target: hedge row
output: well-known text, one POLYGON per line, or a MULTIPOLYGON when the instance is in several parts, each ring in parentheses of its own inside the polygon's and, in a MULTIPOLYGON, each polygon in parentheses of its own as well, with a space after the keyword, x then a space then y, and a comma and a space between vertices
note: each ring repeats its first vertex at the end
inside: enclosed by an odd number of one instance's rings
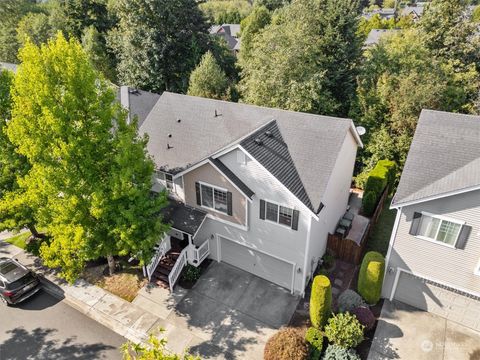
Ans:
POLYGON ((396 166, 395 162, 387 160, 380 160, 370 172, 366 181, 362 203, 364 213, 368 216, 371 216, 374 212, 378 201, 387 185, 392 186, 395 180, 396 172, 396 166))

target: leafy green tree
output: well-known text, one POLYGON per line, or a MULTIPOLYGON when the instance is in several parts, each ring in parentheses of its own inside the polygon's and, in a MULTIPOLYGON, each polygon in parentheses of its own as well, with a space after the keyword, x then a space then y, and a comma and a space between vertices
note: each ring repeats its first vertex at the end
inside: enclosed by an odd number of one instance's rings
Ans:
POLYGON ((395 160, 402 168, 415 130, 418 117, 423 108, 455 112, 474 113, 478 95, 479 75, 473 64, 457 67, 457 61, 434 57, 427 46, 424 33, 419 29, 410 29, 391 36, 377 46, 368 50, 360 76, 357 90, 359 107, 356 114, 352 113, 367 130, 367 134, 363 137, 367 148, 360 154, 365 168, 368 172, 379 159, 395 160))
POLYGON ((239 56, 240 62, 245 64, 249 62, 251 55, 252 48, 255 35, 257 34, 270 23, 271 19, 271 15, 269 11, 266 7, 262 6, 255 6, 249 16, 246 17, 241 23, 241 50, 239 56))
POLYGON ((86 28, 93 26, 100 34, 105 35, 116 23, 115 13, 110 11, 108 5, 108 0, 49 0, 50 22, 55 25, 55 28, 62 31, 65 36, 73 36, 77 39, 81 39, 84 33, 86 28))
POLYGON ((207 26, 195 0, 118 0, 117 14, 119 19, 118 27, 111 33, 109 44, 113 48, 118 60, 117 72, 120 82, 131 86, 155 92, 161 92, 165 90, 183 92, 187 91, 189 75, 199 61, 207 46, 207 26))
POLYGON ((17 36, 20 46, 24 46, 28 39, 37 45, 48 42, 46 41, 53 36, 56 30, 51 26, 50 21, 48 14, 41 12, 30 12, 23 17, 20 21, 17 26, 17 36))
POLYGON ((16 179, 27 173, 29 165, 25 158, 16 152, 15 147, 6 135, 5 130, 8 122, 11 118, 12 101, 11 96, 11 88, 13 81, 13 73, 5 70, 0 70, 0 231, 7 230, 19 231, 24 228, 29 228, 34 237, 39 238, 43 236, 37 231, 35 224, 34 213, 31 204, 26 203, 22 197, 22 192, 16 179))
MULTIPOLYGON (((141 344, 136 344, 130 341, 122 345, 121 348, 124 360, 200 360, 200 358, 186 353, 180 355, 170 352, 167 348, 167 340, 164 338, 159 338, 152 334, 151 333, 145 345, 141 344)), ((161 329, 162 333, 165 330, 161 329)))
POLYGON ((113 57, 106 51, 105 46, 104 39, 102 36, 94 26, 90 26, 84 29, 82 39, 82 44, 84 49, 88 54, 92 64, 95 68, 99 71, 108 79, 112 81, 116 81, 116 76, 115 65, 113 57))
POLYGON ((217 63, 211 52, 207 52, 202 58, 196 69, 191 73, 188 91, 189 95, 215 99, 229 100, 229 87, 228 80, 225 74, 217 63))
POLYGON ((288 0, 255 0, 254 5, 260 7, 266 7, 268 10, 273 11, 284 6, 289 4, 292 1, 288 0))
POLYGON ((346 116, 355 93, 356 66, 361 53, 361 42, 356 33, 358 22, 358 5, 356 1, 344 0, 297 0, 277 11, 271 23, 254 38, 250 62, 243 64, 241 90, 245 102, 265 106, 330 115, 346 116))
POLYGON ((32 10, 36 5, 36 0, 1 0, 0 5, 0 61, 15 63, 18 63, 17 54, 20 45, 17 38, 17 31, 16 33, 17 26, 22 17, 32 10))
POLYGON ((158 213, 166 201, 166 193, 156 197, 150 195, 154 165, 145 150, 147 139, 138 136, 136 121, 128 125, 126 113, 115 100, 115 94, 98 75, 78 41, 72 38, 68 41, 59 33, 56 38, 40 48, 30 42, 18 53, 22 63, 14 79, 12 117, 7 126, 6 132, 9 139, 15 146, 18 153, 26 157, 32 168, 17 182, 22 191, 20 198, 35 206, 35 216, 39 225, 52 239, 42 244, 40 254, 47 266, 61 268, 63 277, 72 282, 82 270, 87 260, 108 257, 111 273, 115 267, 113 256, 133 254, 145 263, 152 255, 153 247, 167 227, 163 225, 158 213))
POLYGON ((476 6, 473 11, 472 16, 472 21, 476 23, 480 22, 480 6, 476 6))
POLYGON ((431 51, 434 56, 452 60, 459 60, 459 65, 467 65, 475 62, 480 69, 480 43, 476 25, 465 15, 467 11, 465 0, 432 0, 426 8, 423 15, 418 23, 419 28, 425 33, 425 45, 431 51))

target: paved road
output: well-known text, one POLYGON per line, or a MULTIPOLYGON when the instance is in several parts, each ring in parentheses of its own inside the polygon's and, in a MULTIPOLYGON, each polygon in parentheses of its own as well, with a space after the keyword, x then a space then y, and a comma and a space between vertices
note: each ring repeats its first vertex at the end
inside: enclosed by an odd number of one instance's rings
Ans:
POLYGON ((0 303, 0 360, 22 360, 26 359, 47 360, 79 359, 83 360, 102 359, 122 359, 118 347, 127 340, 84 315, 68 305, 42 290, 28 300, 16 307, 7 307, 0 303))

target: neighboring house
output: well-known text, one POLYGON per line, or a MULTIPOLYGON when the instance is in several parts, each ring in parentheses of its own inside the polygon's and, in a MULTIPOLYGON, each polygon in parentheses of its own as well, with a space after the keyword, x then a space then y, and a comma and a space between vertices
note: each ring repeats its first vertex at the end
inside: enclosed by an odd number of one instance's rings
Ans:
POLYGON ((423 110, 421 114, 399 185, 391 206, 398 211, 389 246, 383 292, 384 298, 395 299, 460 323, 480 331, 480 117, 427 110, 423 110))
POLYGON ((0 62, 0 70, 3 69, 9 70, 15 73, 17 71, 18 65, 11 63, 0 62))
POLYGON ((400 14, 403 18, 405 16, 409 16, 414 20, 412 21, 416 22, 420 19, 423 14, 424 10, 424 6, 416 5, 418 6, 407 6, 401 9, 400 14))
POLYGON ((376 9, 372 11, 368 12, 364 12, 361 16, 367 20, 368 20, 374 16, 374 15, 378 14, 382 20, 388 20, 394 18, 396 14, 396 10, 393 8, 379 8, 381 9, 376 9))
POLYGON ((210 35, 220 36, 224 38, 226 42, 229 49, 236 55, 237 55, 240 49, 241 42, 240 35, 240 24, 224 24, 220 25, 214 25, 209 29, 210 35))
POLYGON ((372 29, 368 35, 367 38, 364 43, 364 48, 372 47, 373 46, 378 44, 383 37, 388 36, 394 34, 398 31, 400 30, 396 29, 372 29))
MULTIPOLYGON (((165 214, 174 229, 160 245, 157 255, 147 269, 147 275, 169 281, 171 288, 185 262, 198 266, 206 257, 228 263, 288 289, 293 293, 302 294, 326 248, 328 233, 333 233, 339 220, 346 211, 357 149, 362 143, 351 120, 281 110, 164 92, 157 102, 147 110, 148 114, 140 126, 140 133, 149 135, 148 150, 157 167, 154 190, 168 189, 172 200, 165 214), (168 257, 169 249, 178 255, 169 261, 176 265, 169 269, 155 270, 159 258, 168 257)), ((130 96, 130 114, 146 113, 144 108, 136 108, 131 100, 133 93, 122 87, 121 94, 130 96)), ((144 94, 150 99, 151 94, 139 92, 137 96, 144 94)), ((140 104, 149 102, 135 101, 140 104)))

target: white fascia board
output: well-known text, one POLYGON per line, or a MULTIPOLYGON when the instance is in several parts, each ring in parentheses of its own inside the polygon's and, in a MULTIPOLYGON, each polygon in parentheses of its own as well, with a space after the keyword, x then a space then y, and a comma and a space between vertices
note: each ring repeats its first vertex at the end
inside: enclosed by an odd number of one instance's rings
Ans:
POLYGON ((477 186, 474 186, 445 193, 431 196, 416 200, 399 203, 390 206, 390 209, 397 209, 403 207, 409 206, 434 200, 440 199, 465 193, 480 190, 480 185, 475 185, 477 186))

